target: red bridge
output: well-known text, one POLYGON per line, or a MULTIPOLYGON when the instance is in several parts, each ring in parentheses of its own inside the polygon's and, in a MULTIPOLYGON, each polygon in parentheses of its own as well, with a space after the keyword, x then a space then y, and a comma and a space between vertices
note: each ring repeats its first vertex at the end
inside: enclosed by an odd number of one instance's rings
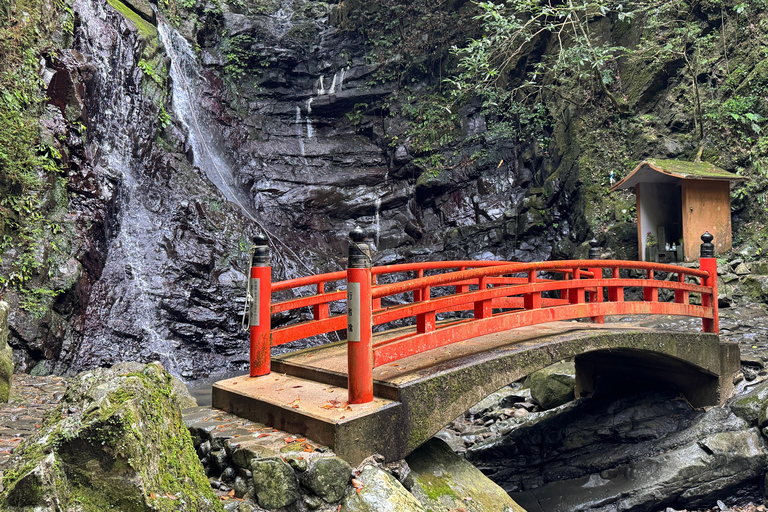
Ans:
POLYGON ((268 247, 264 236, 256 236, 249 285, 251 374, 214 384, 213 406, 325 443, 353 463, 376 451, 391 459, 403 457, 476 402, 501 387, 560 359, 577 358, 577 391, 583 396, 592 392, 597 376, 612 373, 665 380, 679 387, 695 406, 722 403, 732 388, 731 378, 739 368, 738 346, 721 343, 718 334, 717 273, 711 234, 704 234, 699 269, 652 263, 601 259, 594 240, 589 259, 527 263, 488 261, 442 261, 372 267, 370 250, 360 229, 350 233, 349 270, 272 283, 268 247), (679 315, 702 318, 702 333, 668 333, 603 322, 606 315, 679 315), (346 340, 271 358, 271 347, 332 333, 346 340), (563 322, 581 318, 588 322, 563 322))

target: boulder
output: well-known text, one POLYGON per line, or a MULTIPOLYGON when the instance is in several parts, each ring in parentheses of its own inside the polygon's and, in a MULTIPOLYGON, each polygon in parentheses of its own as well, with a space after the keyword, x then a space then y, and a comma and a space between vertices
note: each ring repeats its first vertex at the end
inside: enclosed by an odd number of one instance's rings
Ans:
POLYGON ((302 485, 329 503, 333 503, 339 501, 344 497, 345 491, 350 480, 352 468, 346 461, 337 457, 326 457, 313 460, 306 472, 302 473, 300 479, 302 485))
POLYGON ((227 451, 230 455, 234 464, 238 467, 248 469, 254 459, 273 458, 277 456, 276 452, 260 443, 259 440, 253 440, 242 442, 231 442, 234 440, 228 440, 226 443, 227 451))
POLYGON ((758 302, 763 302, 768 301, 768 276, 751 274, 743 278, 741 282, 740 289, 746 299, 753 301, 758 302))
POLYGON ((366 465, 358 477, 360 487, 346 497, 342 503, 341 512, 427 512, 423 505, 396 479, 384 470, 372 465, 366 465))
POLYGON ((85 372, 72 379, 57 413, 48 415, 40 430, 17 449, 4 476, 5 491, 0 496, 0 509, 14 511, 33 509, 39 511, 76 510, 86 512, 114 509, 130 511, 170 510, 183 511, 223 511, 220 501, 213 494, 182 418, 178 402, 173 392, 171 375, 158 363, 151 363, 136 371, 126 373, 110 369, 98 369, 85 372))
POLYGON ((526 381, 526 387, 529 387, 531 391, 531 397, 545 410, 550 409, 564 404, 574 399, 575 373, 575 366, 573 362, 560 362, 538 371, 531 374, 526 381))
POLYGON ((405 459, 409 464, 414 483, 411 493, 429 510, 435 512, 448 512, 462 509, 471 512, 497 511, 502 512, 525 512, 506 492, 465 459, 452 451, 448 445, 439 439, 433 438, 419 448, 405 459))
POLYGON ((4 302, 0 302, 0 402, 7 402, 9 398, 13 372, 14 367, 13 362, 13 352, 7 341, 9 331, 8 320, 10 309, 9 305, 4 302))
POLYGON ((763 381, 747 393, 736 397, 728 404, 735 415, 743 419, 753 425, 757 425, 761 409, 768 401, 768 381, 763 381))
POLYGON ((299 497, 299 486, 297 478, 292 467, 279 457, 257 459, 251 460, 251 469, 255 492, 259 506, 270 510, 292 505, 299 497))

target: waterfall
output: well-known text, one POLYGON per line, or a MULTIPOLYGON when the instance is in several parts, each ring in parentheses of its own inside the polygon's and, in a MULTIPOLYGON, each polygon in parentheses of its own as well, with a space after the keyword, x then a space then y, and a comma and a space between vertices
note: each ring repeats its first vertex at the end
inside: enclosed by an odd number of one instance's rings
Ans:
MULTIPOLYGON (((203 108, 198 108, 199 99, 203 97, 201 84, 204 80, 193 49, 184 37, 159 19, 158 28, 159 36, 171 61, 170 73, 173 83, 172 91, 174 112, 187 131, 194 158, 194 164, 201 169, 227 200, 237 205, 244 215, 262 229, 272 241, 281 245, 283 249, 291 258, 281 257, 275 254, 275 262, 283 268, 286 278, 299 276, 298 266, 303 266, 310 274, 314 272, 293 250, 279 239, 270 234, 257 218, 252 202, 239 187, 233 168, 227 161, 226 155, 229 150, 223 140, 221 133, 211 129, 216 123, 203 108)), ((306 170, 308 163, 305 154, 300 107, 296 106, 297 133, 301 153, 306 170)), ((285 14, 285 21, 290 22, 292 12, 285 14)))
POLYGON ((380 196, 377 196, 375 200, 375 207, 374 224, 376 245, 378 249, 379 244, 381 228, 380 223, 380 211, 382 200, 380 196))
POLYGON ((170 74, 172 79, 173 108, 176 115, 188 132, 189 142, 192 147, 195 165, 201 169, 227 200, 237 205, 248 218, 257 223, 259 222, 249 207, 250 201, 239 191, 233 169, 224 156, 227 152, 220 135, 209 128, 213 124, 204 111, 195 105, 202 96, 200 85, 204 80, 200 72, 193 49, 184 37, 161 21, 158 25, 159 36, 171 60, 170 74))

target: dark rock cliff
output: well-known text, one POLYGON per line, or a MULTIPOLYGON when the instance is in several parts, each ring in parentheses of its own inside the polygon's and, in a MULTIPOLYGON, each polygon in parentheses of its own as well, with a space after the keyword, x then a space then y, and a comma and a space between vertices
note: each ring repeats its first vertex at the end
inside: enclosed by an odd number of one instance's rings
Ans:
MULTIPOLYGON (((45 64, 50 101, 43 128, 61 151, 67 181, 68 244, 48 274, 57 294, 49 311, 37 316, 17 308, 19 298, 10 290, 5 297, 14 309, 10 323, 17 370, 64 373, 126 360, 160 360, 174 374, 188 378, 245 367, 247 340, 239 328, 250 237, 260 228, 267 232, 273 252, 274 280, 343 268, 347 233, 357 224, 368 230, 376 246, 375 263, 438 259, 490 259, 527 261, 580 256, 579 246, 595 233, 621 257, 633 257, 634 236, 630 201, 605 201, 609 170, 630 168, 628 163, 649 156, 695 157, 698 142, 690 138, 691 118, 682 105, 685 78, 679 61, 647 69, 642 62, 620 62, 632 115, 618 115, 594 98, 579 106, 565 102, 550 107, 554 117, 539 141, 493 134, 479 104, 470 103, 451 113, 453 137, 435 151, 424 153, 411 134, 415 122, 440 124, 441 116, 420 119, 412 107, 440 87, 443 69, 452 62, 448 47, 477 32, 472 2, 413 3, 428 12, 408 28, 409 12, 389 1, 362 6, 354 2, 338 6, 303 0, 238 0, 227 3, 161 0, 157 6, 138 0, 75 0, 61 19, 75 19, 71 37, 56 35, 45 64), (378 23, 400 19, 402 40, 411 42, 412 53, 374 52, 377 45, 392 45, 392 40, 373 40, 362 26, 349 22, 353 7, 378 23)), ((595 20, 595 29, 616 40, 638 38, 614 19, 595 20)), ((538 55, 549 50, 546 39, 534 48, 538 55)))

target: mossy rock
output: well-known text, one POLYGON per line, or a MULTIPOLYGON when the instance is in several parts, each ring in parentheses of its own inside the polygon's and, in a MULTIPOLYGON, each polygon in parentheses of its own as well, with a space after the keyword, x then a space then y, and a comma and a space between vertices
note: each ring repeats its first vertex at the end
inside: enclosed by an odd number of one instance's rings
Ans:
POLYGON ((293 469, 279 457, 256 459, 251 462, 251 469, 255 492, 259 506, 270 510, 288 506, 294 503, 299 497, 299 484, 293 469))
POLYGON ((735 398, 728 404, 735 415, 756 426, 760 414, 761 408, 768 400, 768 381, 764 381, 756 386, 749 392, 741 396, 735 398))
POLYGON ((0 496, 0 510, 18 511, 32 509, 41 511, 74 510, 86 512, 116 509, 127 512, 162 511, 224 511, 214 495, 195 451, 172 388, 172 378, 158 362, 129 373, 102 369, 82 373, 73 379, 58 410, 48 415, 41 429, 18 448, 4 477, 5 492, 0 496))
POLYGON ((531 396, 543 409, 547 410, 564 404, 574 399, 575 375, 575 365, 571 362, 560 362, 535 372, 530 375, 526 381, 525 385, 531 389, 531 396))
POLYGON ((341 512, 427 512, 423 505, 390 474, 375 466, 369 465, 364 467, 358 479, 363 486, 348 494, 342 503, 341 512))
POLYGON ((757 302, 764 302, 768 301, 768 275, 746 275, 740 284, 740 290, 747 299, 757 302))
POLYGON ((329 503, 333 503, 340 500, 344 497, 347 486, 350 480, 352 468, 346 461, 337 457, 316 458, 309 466, 308 470, 301 475, 301 484, 329 503))
POLYGON ((432 438, 406 458, 411 470, 414 483, 412 492, 429 511, 443 511, 464 510, 471 512, 497 511, 502 512, 525 512, 505 491, 464 458, 453 452, 447 444, 436 438, 432 438))
POLYGON ((8 320, 10 309, 9 305, 4 302, 0 302, 0 402, 7 402, 10 395, 14 365, 13 364, 13 352, 7 341, 9 330, 8 320))

